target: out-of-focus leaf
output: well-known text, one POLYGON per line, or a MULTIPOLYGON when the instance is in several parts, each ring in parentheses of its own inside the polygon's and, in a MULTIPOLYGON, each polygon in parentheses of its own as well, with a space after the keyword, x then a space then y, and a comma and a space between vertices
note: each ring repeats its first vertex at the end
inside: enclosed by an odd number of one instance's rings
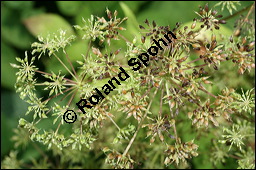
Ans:
POLYGON ((30 17, 42 14, 46 11, 42 8, 37 9, 33 8, 28 10, 23 10, 21 16, 21 20, 23 20, 30 17))
POLYGON ((1 113, 1 157, 8 153, 11 148, 13 148, 13 142, 10 141, 10 139, 13 134, 12 130, 11 132, 11 127, 10 122, 11 120, 7 118, 6 113, 5 115, 2 111, 1 113))
POLYGON ((40 157, 40 153, 33 147, 32 146, 34 145, 29 144, 31 145, 27 145, 30 146, 25 150, 27 151, 23 153, 22 158, 24 162, 28 162, 31 161, 32 158, 36 159, 40 157))
POLYGON ((17 93, 9 91, 2 91, 1 94, 1 150, 1 156, 2 156, 8 153, 13 147, 13 143, 10 139, 13 134, 13 128, 16 128, 17 126, 18 119, 26 112, 28 104, 27 104, 19 98, 19 96, 17 93))
POLYGON ((1 28, 2 28, 1 32, 2 38, 8 42, 9 43, 17 47, 17 48, 24 49, 29 48, 31 43, 34 41, 33 36, 31 36, 22 23, 19 16, 20 16, 20 12, 15 10, 11 10, 11 9, 3 5, 1 7, 1 28))
POLYGON ((70 16, 74 16, 79 13, 79 12, 81 9, 83 5, 83 2, 81 1, 56 1, 58 7, 61 12, 66 15, 70 16))
POLYGON ((31 33, 35 36, 42 35, 40 36, 46 37, 50 33, 56 33, 59 29, 65 30, 67 31, 66 35, 69 36, 74 35, 74 32, 70 24, 64 19, 60 16, 55 14, 40 14, 42 15, 33 16, 24 20, 24 23, 25 25, 31 33))
POLYGON ((14 9, 18 9, 22 10, 27 9, 32 7, 35 2, 33 1, 4 1, 3 3, 7 6, 14 9))
POLYGON ((114 1, 86 1, 85 4, 86 5, 90 7, 93 15, 100 15, 105 14, 106 8, 108 8, 110 10, 116 10, 111 8, 116 4, 117 3, 119 2, 114 1))
POLYGON ((181 1, 153 1, 148 7, 148 8, 144 10, 140 13, 138 14, 137 19, 140 23, 140 24, 144 22, 146 18, 147 19, 152 22, 152 20, 155 20, 158 25, 170 25, 171 27, 175 26, 176 22, 186 22, 191 20, 197 15, 193 12, 198 10, 198 5, 204 5, 205 3, 201 1, 189 1, 185 2, 181 1))
POLYGON ((139 25, 136 18, 134 14, 131 10, 125 3, 121 2, 120 1, 120 5, 125 14, 126 17, 128 17, 128 20, 126 21, 127 25, 126 27, 130 32, 131 33, 136 36, 137 36, 138 39, 139 35, 139 29, 138 25, 139 25))
POLYGON ((83 61, 83 56, 80 54, 86 54, 86 53, 88 46, 88 42, 86 41, 79 41, 75 42, 71 45, 73 46, 68 46, 66 50, 68 55, 69 55, 70 60, 74 63, 72 64, 76 63, 74 64, 79 64, 76 61, 78 60, 83 61))
MULTIPOLYGON (((87 21, 90 17, 92 13, 91 8, 87 7, 89 6, 83 5, 80 11, 79 12, 75 17, 75 23, 77 23, 73 25, 78 25, 83 27, 84 25, 82 18, 83 18, 87 21)), ((84 34, 84 32, 80 30, 76 30, 77 34, 81 37, 79 38, 82 38, 84 34)))
POLYGON ((139 11, 138 11, 141 5, 146 3, 149 1, 125 1, 126 5, 135 13, 136 12, 141 12, 139 11))
POLYGON ((14 68, 10 66, 10 63, 16 63, 15 57, 17 57, 16 53, 15 52, 12 48, 5 44, 6 43, 1 42, 1 77, 1 86, 10 89, 14 89, 14 85, 16 81, 16 77, 15 74, 17 70, 17 69, 14 68))

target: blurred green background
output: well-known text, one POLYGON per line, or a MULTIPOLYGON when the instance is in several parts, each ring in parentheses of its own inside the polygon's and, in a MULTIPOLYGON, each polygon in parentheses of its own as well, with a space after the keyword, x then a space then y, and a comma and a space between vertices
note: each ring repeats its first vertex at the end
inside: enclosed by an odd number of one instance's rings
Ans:
MULTIPOLYGON (((117 10, 120 18, 126 16, 130 17, 124 25, 127 30, 127 35, 133 32, 134 29, 138 29, 138 24, 143 24, 146 18, 151 21, 155 20, 158 25, 170 25, 172 29, 177 22, 185 23, 192 21, 197 15, 193 12, 198 10, 198 5, 204 6, 207 2, 199 1, 194 2, 188 1, 175 1, 171 2, 165 1, 122 1, 131 11, 128 10, 117 1, 57 1, 1 1, 1 160, 14 148, 13 143, 10 139, 13 134, 13 128, 17 127, 18 119, 24 116, 27 106, 25 102, 21 100, 15 92, 14 86, 16 79, 15 74, 16 70, 10 66, 10 63, 17 63, 14 57, 24 57, 24 51, 31 51, 30 46, 36 39, 36 35, 54 32, 60 28, 65 29, 74 34, 81 35, 79 32, 75 32, 72 25, 82 25, 82 17, 86 19, 92 14, 100 17, 106 16, 105 11, 107 6, 111 11, 117 10)), ((38 64, 41 70, 56 70, 61 69, 56 65, 56 61, 52 58, 51 63, 49 58, 42 58, 38 64)), ((74 46, 68 48, 68 51, 78 57, 85 48, 84 42, 76 41, 74 46)), ((26 151, 19 153, 19 157, 25 160, 29 160, 29 155, 34 155, 36 159, 40 154, 29 145, 26 151)), ((242 86, 246 89, 251 88, 252 84, 248 79, 241 76, 230 86, 242 86)), ((194 159, 193 164, 194 168, 212 168, 208 162, 202 161, 200 156, 194 159)), ((204 138, 199 147, 204 148, 206 153, 209 148, 207 138, 204 138)), ((234 22, 234 18, 227 21, 226 28, 232 30, 234 22)), ((252 4, 252 2, 241 2, 241 6, 237 6, 239 10, 252 4)), ((231 15, 225 9, 222 13, 224 17, 231 15)), ((210 8, 218 2, 208 1, 210 8)), ((234 167, 227 162, 228 169, 234 167)), ((74 61, 78 58, 74 57, 71 61, 74 61)), ((189 130, 183 127, 183 131, 189 130)), ((203 155, 207 157, 208 154, 203 155)), ((226 74, 222 72, 221 74, 226 74)))

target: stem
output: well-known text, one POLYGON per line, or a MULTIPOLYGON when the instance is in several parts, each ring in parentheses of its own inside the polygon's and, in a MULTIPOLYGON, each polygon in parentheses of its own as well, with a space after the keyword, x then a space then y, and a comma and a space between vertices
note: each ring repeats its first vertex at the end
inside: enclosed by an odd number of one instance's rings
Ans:
POLYGON ((216 99, 218 97, 208 91, 201 85, 201 87, 199 87, 200 90, 215 98, 216 99))
POLYGON ((146 112, 143 117, 140 123, 139 124, 137 129, 129 143, 125 150, 123 154, 123 156, 127 156, 126 155, 128 152, 138 133, 138 132, 140 129, 144 120, 148 113, 151 106, 153 100, 158 90, 158 89, 157 87, 150 102, 146 111, 146 112))
POLYGON ((121 67, 130 68, 130 66, 122 65, 115 65, 113 66, 121 67))
POLYGON ((82 135, 82 119, 80 122, 80 135, 82 135))
MULTIPOLYGON (((37 83, 34 85, 41 86, 47 86, 43 83, 37 83)), ((68 86, 72 86, 77 85, 72 83, 73 84, 66 83, 68 84, 64 84, 62 85, 68 86)))
POLYGON ((255 136, 255 134, 249 134, 247 135, 243 135, 246 137, 255 136))
POLYGON ((118 35, 124 40, 127 42, 131 43, 132 45, 132 42, 130 41, 121 34, 119 33, 118 35))
POLYGON ((69 107, 76 94, 78 90, 77 88, 76 90, 72 95, 68 103, 68 105, 69 107))
MULTIPOLYGON (((68 106, 70 106, 70 104, 77 92, 77 90, 76 90, 71 97, 68 103, 68 106)), ((57 135, 57 133, 60 127, 61 123, 61 121, 60 121, 57 128, 55 132, 55 135, 57 135)), ((65 98, 71 94, 72 92, 72 91, 70 92, 66 95, 64 96, 65 98)), ((62 100, 62 99, 61 98, 61 100, 62 100)))
MULTIPOLYGON (((52 76, 52 74, 41 71, 37 70, 34 72, 36 72, 47 75, 52 76)), ((62 78, 70 82, 72 82, 76 84, 76 82, 72 80, 66 78, 62 78)))
POLYGON ((245 12, 247 10, 256 3, 254 2, 255 3, 251 5, 246 7, 243 9, 231 15, 224 18, 223 19, 223 20, 227 20, 236 16, 240 14, 241 13, 245 12))
POLYGON ((204 64, 200 65, 191 67, 188 67, 181 70, 187 70, 199 67, 203 67, 209 64, 204 64))
POLYGON ((248 18, 254 7, 255 3, 256 2, 254 2, 251 7, 247 15, 246 14, 246 19, 245 17, 244 22, 248 22, 248 18))
POLYGON ((255 1, 252 5, 247 7, 246 10, 250 7, 250 9, 245 18, 241 24, 242 25, 238 25, 240 26, 234 31, 234 34, 236 30, 241 30, 242 26, 247 22, 248 22, 248 18, 254 7, 255 3, 255 1))
MULTIPOLYGON (((120 128, 116 123, 111 117, 112 116, 110 116, 106 113, 105 115, 108 117, 117 128, 120 132, 120 128)), ((100 108, 98 107, 102 107, 100 106, 104 103, 102 102, 107 98, 104 98, 98 106, 97 105, 95 109, 100 108)))
POLYGON ((201 58, 196 58, 198 59, 195 59, 185 64, 195 63, 194 62, 201 60, 201 58))
POLYGON ((72 69, 72 70, 76 77, 77 77, 77 75, 73 65, 72 62, 71 62, 69 57, 65 50, 64 49, 64 53, 67 55, 65 55, 72 69))
POLYGON ((178 143, 178 138, 176 128, 176 126, 174 122, 173 126, 175 137, 176 142, 178 143))
MULTIPOLYGON (((171 116, 173 119, 174 116, 172 111, 171 104, 170 100, 168 100, 169 107, 171 116)), ((166 84, 166 92, 169 97, 170 95, 169 88, 167 82, 166 82, 165 86, 166 84)))
POLYGON ((73 88, 75 88, 73 87, 75 86, 71 87, 62 92, 59 93, 53 96, 52 96, 44 101, 43 102, 50 100, 68 91, 72 89, 73 88))
MULTIPOLYGON (((178 89, 182 89, 182 87, 173 80, 171 78, 170 81, 178 87, 180 88, 178 89)), ((188 97, 189 95, 189 98, 193 100, 193 98, 189 93, 188 97)), ((196 103, 200 108, 200 105, 197 101, 196 103)))
MULTIPOLYGON (((69 101, 68 106, 70 106, 71 101, 72 101, 77 91, 78 90, 76 90, 71 97, 69 101)), ((60 121, 57 128, 55 132, 55 135, 57 135, 59 129, 62 121, 60 121)))
POLYGON ((141 100, 142 99, 149 93, 152 88, 152 86, 150 86, 146 92, 141 96, 141 100))
POLYGON ((53 53, 54 55, 58 60, 64 67, 72 76, 76 81, 78 81, 76 77, 67 67, 55 53, 53 53))
POLYGON ((55 136, 56 136, 60 127, 61 123, 61 121, 60 121, 57 128, 55 132, 55 136))
POLYGON ((120 132, 120 128, 112 118, 107 114, 106 113, 107 116, 117 128, 120 132))
POLYGON ((91 46, 91 38, 88 44, 87 52, 86 53, 86 57, 84 58, 88 58, 88 56, 91 46))
POLYGON ((229 154, 228 156, 229 156, 236 159, 242 159, 240 157, 233 155, 229 154))
POLYGON ((62 101, 72 93, 74 89, 73 90, 69 92, 69 93, 64 96, 63 97, 59 102, 61 102, 62 101))
POLYGON ((163 100, 164 88, 162 88, 161 95, 160 105, 159 114, 161 118, 162 115, 162 110, 163 100))

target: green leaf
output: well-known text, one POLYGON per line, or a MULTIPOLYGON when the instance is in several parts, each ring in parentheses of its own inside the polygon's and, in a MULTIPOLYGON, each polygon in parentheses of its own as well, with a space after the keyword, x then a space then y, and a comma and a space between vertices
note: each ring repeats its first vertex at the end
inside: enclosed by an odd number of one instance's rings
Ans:
POLYGON ((58 30, 62 29, 67 31, 66 35, 67 37, 75 34, 71 26, 65 19, 58 15, 54 14, 41 14, 39 15, 30 17, 24 20, 24 23, 28 30, 35 36, 41 35, 42 37, 46 38, 48 34, 57 33, 58 30))
POLYGON ((18 70, 14 68, 9 64, 12 63, 17 63, 15 59, 15 56, 17 56, 16 52, 10 47, 6 45, 6 44, 2 42, 1 59, 1 83, 2 87, 3 87, 14 90, 14 85, 16 81, 16 79, 15 72, 18 70))
POLYGON ((140 23, 144 23, 145 19, 148 19, 150 23, 154 20, 159 26, 170 25, 171 27, 175 26, 176 21, 177 22, 184 22, 192 20, 197 15, 192 11, 197 11, 198 9, 198 5, 202 5, 205 3, 201 1, 188 1, 185 3, 182 1, 152 1, 145 10, 141 11, 138 16, 137 19, 140 23), (185 15, 184 12, 186 11, 190 11, 189 15, 185 15))
POLYGON ((101 15, 105 13, 106 7, 109 7, 107 8, 112 9, 113 5, 114 5, 118 2, 114 1, 87 1, 86 4, 86 6, 87 4, 93 13, 94 14, 101 15))
POLYGON ((56 1, 58 7, 60 11, 64 14, 69 16, 73 16, 77 15, 77 14, 81 9, 83 5, 83 2, 81 1, 56 1))
POLYGON ((4 1, 4 4, 9 7, 14 9, 18 9, 22 10, 30 8, 34 5, 35 2, 33 1, 4 1))
POLYGON ((7 114, 6 114, 1 111, 1 135, 2 133, 1 138, 2 136, 1 145, 1 156, 4 156, 4 154, 7 154, 10 149, 13 148, 13 144, 12 140, 10 145, 10 140, 9 140, 13 134, 13 133, 10 129, 14 128, 10 125, 11 119, 7 117, 7 114))
POLYGON ((128 17, 128 20, 126 21, 127 25, 127 30, 128 30, 138 38, 139 36, 139 29, 138 25, 139 25, 137 20, 133 12, 125 3, 121 2, 120 1, 120 5, 122 9, 125 14, 126 17, 128 17))
POLYGON ((23 49, 29 48, 32 41, 33 43, 34 39, 22 24, 22 22, 19 16, 20 16, 20 12, 16 11, 10 9, 5 6, 1 6, 1 29, 2 27, 1 33, 2 37, 4 40, 18 48, 23 49))
POLYGON ((80 54, 85 54, 87 50, 88 46, 88 41, 86 40, 87 41, 82 40, 84 41, 77 41, 73 43, 72 42, 72 46, 68 46, 66 50, 67 53, 75 68, 80 65, 79 64, 75 62, 78 61, 76 60, 83 61, 83 56, 80 54))

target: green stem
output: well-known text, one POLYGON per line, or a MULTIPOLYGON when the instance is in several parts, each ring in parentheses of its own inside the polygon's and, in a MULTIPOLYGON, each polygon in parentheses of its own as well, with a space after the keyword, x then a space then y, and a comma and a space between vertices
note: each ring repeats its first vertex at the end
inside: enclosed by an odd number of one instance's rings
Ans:
POLYGON ((107 116, 117 128, 120 132, 121 129, 120 128, 112 118, 106 113, 107 116))
POLYGON ((132 45, 132 42, 130 41, 122 35, 119 33, 118 35, 124 40, 127 42, 131 43, 132 45))
POLYGON ((247 135, 243 135, 246 137, 255 136, 255 134, 249 134, 247 135))
POLYGON ((69 63, 72 69, 72 70, 76 77, 77 77, 77 75, 73 65, 72 62, 71 62, 69 57, 65 50, 64 49, 64 53, 67 55, 65 55, 67 59, 67 60, 69 63))
MULTIPOLYGON (((157 87, 153 95, 146 111, 140 123, 139 124, 137 129, 130 141, 123 154, 123 156, 127 156, 126 155, 128 152, 138 133, 138 132, 140 129, 144 120, 146 117, 148 113, 154 98, 158 90, 158 89, 157 87)), ((161 81, 159 84, 161 85, 161 81)))
POLYGON ((203 67, 209 64, 203 64, 201 65, 194 66, 192 67, 188 67, 181 70, 187 70, 200 67, 203 67))
POLYGON ((55 136, 56 136, 60 127, 62 121, 60 121, 57 128, 55 132, 55 136))
MULTIPOLYGON (((37 83, 34 85, 41 86, 46 86, 46 84, 42 83, 37 83)), ((62 85, 69 86, 73 86, 77 84, 70 83, 72 84, 67 83, 68 84, 64 84, 62 85)))
POLYGON ((223 20, 227 20, 236 16, 246 11, 253 6, 254 6, 255 2, 252 4, 253 5, 248 6, 241 10, 231 15, 224 18, 223 19, 223 20))
MULTIPOLYGON (((41 71, 37 70, 34 72, 36 72, 47 75, 52 76, 52 74, 41 71)), ((72 82, 76 84, 76 82, 72 80, 66 78, 62 78, 70 82, 72 82)))
POLYGON ((88 55, 91 48, 91 42, 92 42, 90 38, 89 42, 86 54, 86 58, 88 58, 88 55))
POLYGON ((44 101, 43 102, 50 100, 53 98, 54 98, 72 89, 72 88, 76 88, 73 86, 69 88, 64 91, 57 94, 53 96, 52 96, 44 101))
POLYGON ((162 111, 163 99, 164 89, 163 87, 161 93, 160 105, 159 114, 161 118, 162 115, 162 111))
POLYGON ((185 64, 195 63, 194 62, 201 60, 201 58, 196 58, 198 59, 195 59, 185 64))
MULTIPOLYGON (((168 101, 170 112, 172 117, 174 117, 171 106, 171 101, 169 99, 168 101)), ((168 83, 166 82, 165 86, 166 84, 166 92, 168 96, 170 96, 169 87, 168 88, 168 83)))
POLYGON ((78 81, 76 77, 67 67, 55 53, 53 53, 54 55, 58 60, 64 67, 72 76, 76 81, 78 81))
POLYGON ((215 98, 216 99, 218 97, 208 91, 201 85, 201 87, 199 87, 199 91, 200 90, 215 98))

